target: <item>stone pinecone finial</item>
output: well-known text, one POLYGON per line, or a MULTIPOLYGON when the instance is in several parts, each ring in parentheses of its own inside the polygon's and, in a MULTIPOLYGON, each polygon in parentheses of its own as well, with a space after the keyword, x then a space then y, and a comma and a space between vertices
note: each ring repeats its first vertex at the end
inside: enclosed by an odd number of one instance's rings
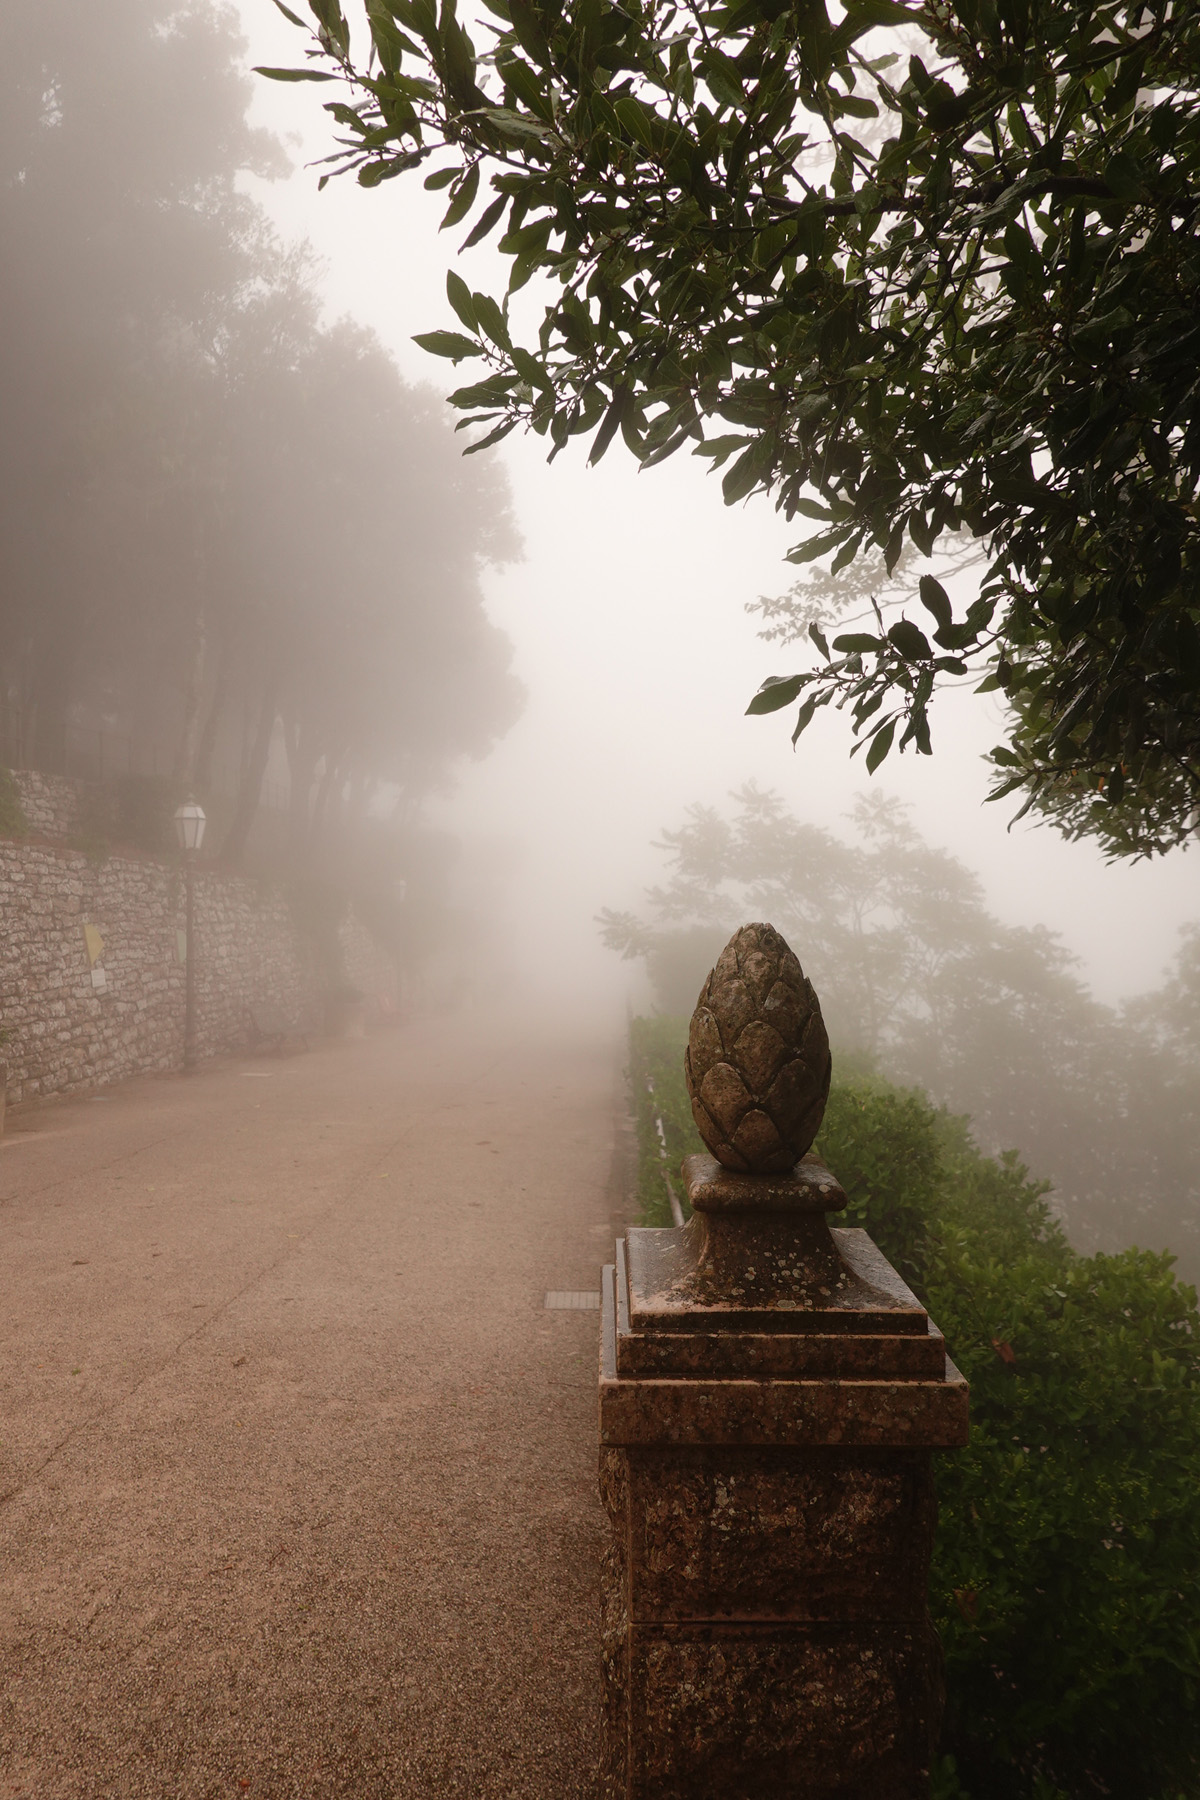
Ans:
POLYGON ((831 1066, 829 1046, 818 999, 799 962, 782 936, 770 924, 756 923, 739 928, 721 954, 702 991, 691 1022, 685 1072, 695 1123, 704 1143, 722 1166, 742 1173, 777 1174, 791 1169, 809 1149, 821 1124, 829 1089, 831 1066))

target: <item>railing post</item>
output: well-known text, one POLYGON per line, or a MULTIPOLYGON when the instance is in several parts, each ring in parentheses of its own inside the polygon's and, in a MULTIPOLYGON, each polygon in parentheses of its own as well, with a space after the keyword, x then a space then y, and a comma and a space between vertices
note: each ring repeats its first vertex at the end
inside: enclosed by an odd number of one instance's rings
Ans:
MULTIPOLYGON (((830 1230, 825 1216, 846 1204, 837 1180, 804 1148, 777 1173, 726 1168, 709 1155, 687 1158, 683 1169, 693 1216, 681 1230, 630 1230, 604 1277, 600 1397, 601 1489, 613 1532, 602 1575, 607 1800, 920 1800, 927 1792, 941 1709, 940 1654, 928 1615, 926 1589, 935 1515, 930 1450, 966 1441, 967 1391, 927 1313, 863 1230, 830 1230)), ((771 1094, 784 1062, 813 1061, 815 997, 794 960, 793 1037, 804 1046, 781 1056, 747 1027, 780 992, 778 934, 753 926, 739 933, 718 963, 694 1020, 688 1073, 701 1134, 746 1161, 736 1144, 769 1135, 750 1109, 780 1122, 780 1106, 755 1093, 749 1045, 771 1094), (717 1081, 697 1080, 706 1031, 717 1081), (732 1090, 731 1070, 745 1090, 735 1106, 720 1100, 732 1090), (720 988, 739 988, 724 1011, 720 988)), ((790 1116, 813 1119, 813 1097, 792 1067, 790 1116)), ((783 1120, 784 1165, 798 1139, 783 1120)))

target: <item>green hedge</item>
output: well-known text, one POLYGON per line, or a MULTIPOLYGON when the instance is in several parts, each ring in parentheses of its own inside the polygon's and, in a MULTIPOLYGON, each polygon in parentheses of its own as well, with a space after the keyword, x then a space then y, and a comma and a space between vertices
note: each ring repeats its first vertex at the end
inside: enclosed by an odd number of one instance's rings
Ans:
MULTIPOLYGON (((1072 1251, 1046 1205, 1046 1185, 1033 1180, 1013 1155, 985 1158, 972 1143, 967 1122, 938 1112, 920 1093, 894 1088, 863 1069, 838 1068, 817 1147, 849 1192, 841 1222, 864 1225, 926 1302, 972 1386, 970 1445, 937 1458, 940 1517, 930 1601, 945 1653, 948 1705, 935 1800, 1087 1800, 1193 1800, 1200 1792, 1200 1326, 1195 1291, 1174 1279, 1170 1257, 1136 1250, 1084 1258, 1072 1251)), ((639 1138, 639 1194, 646 1223, 669 1224, 654 1113, 663 1119, 669 1169, 698 1145, 681 1076, 687 1021, 658 1017, 632 1021, 631 1066, 639 1138)))

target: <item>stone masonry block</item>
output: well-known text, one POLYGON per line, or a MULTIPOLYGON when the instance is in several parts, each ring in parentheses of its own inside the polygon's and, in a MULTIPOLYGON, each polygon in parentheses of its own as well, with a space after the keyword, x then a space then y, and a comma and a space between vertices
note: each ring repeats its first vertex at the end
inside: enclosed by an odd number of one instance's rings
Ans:
POLYGON ((928 1626, 886 1629, 721 1627, 634 1628, 629 1653, 628 1800, 921 1800, 926 1793, 940 1707, 935 1646, 928 1626))
POLYGON ((922 1572, 931 1551, 935 1506, 927 1452, 840 1451, 828 1449, 721 1448, 630 1450, 624 1491, 625 1517, 613 1523, 626 1533, 636 1621, 657 1623, 727 1616, 745 1620, 908 1619, 924 1614, 925 1594, 922 1572))

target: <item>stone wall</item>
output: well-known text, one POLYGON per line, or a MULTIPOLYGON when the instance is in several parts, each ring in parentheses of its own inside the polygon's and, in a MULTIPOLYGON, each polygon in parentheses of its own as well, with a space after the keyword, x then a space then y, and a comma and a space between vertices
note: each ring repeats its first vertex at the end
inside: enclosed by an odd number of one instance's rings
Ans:
POLYGON ((15 769, 10 772, 19 797, 21 808, 30 831, 36 837, 63 843, 76 833, 85 801, 85 784, 69 778, 33 770, 15 769))
MULTIPOLYGON (((141 1072, 178 1068, 182 1058, 185 971, 183 958, 184 896, 180 871, 151 859, 111 856, 99 861, 51 844, 0 839, 0 1061, 8 1065, 8 1098, 14 1101, 84 1088, 141 1072)), ((195 879, 197 1050, 201 1057, 238 1049, 248 1041, 248 1007, 267 1000, 320 1029, 324 981, 314 947, 294 919, 282 888, 201 868, 195 879)), ((372 1000, 397 998, 395 966, 352 916, 340 928, 349 975, 372 1000)))

